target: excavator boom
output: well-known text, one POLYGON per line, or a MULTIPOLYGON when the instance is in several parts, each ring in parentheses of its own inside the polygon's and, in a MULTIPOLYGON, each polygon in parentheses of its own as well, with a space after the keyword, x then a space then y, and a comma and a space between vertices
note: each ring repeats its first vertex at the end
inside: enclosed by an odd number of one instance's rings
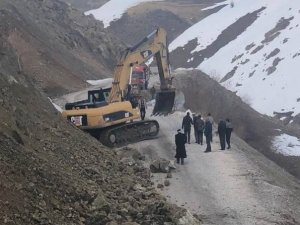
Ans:
POLYGON ((167 114, 171 112, 173 108, 175 97, 175 89, 172 85, 172 80, 173 78, 170 73, 168 45, 166 31, 162 28, 158 28, 151 33, 142 40, 136 45, 131 48, 127 49, 127 52, 123 56, 116 68, 114 74, 114 79, 111 94, 109 98, 109 102, 117 102, 126 99, 130 96, 130 91, 128 87, 130 86, 130 76, 132 72, 132 68, 137 65, 140 65, 146 62, 153 57, 156 59, 160 81, 160 90, 157 91, 156 96, 156 103, 153 112, 154 115, 163 114, 167 114))

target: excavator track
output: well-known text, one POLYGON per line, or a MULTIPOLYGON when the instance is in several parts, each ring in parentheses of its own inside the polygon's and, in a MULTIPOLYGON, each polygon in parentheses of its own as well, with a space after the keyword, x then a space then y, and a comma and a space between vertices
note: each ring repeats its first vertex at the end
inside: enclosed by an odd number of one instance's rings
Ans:
POLYGON ((159 125, 157 121, 155 120, 146 120, 144 121, 138 121, 130 123, 127 123, 120 126, 112 127, 106 129, 102 131, 99 139, 101 143, 109 147, 118 147, 137 142, 144 140, 156 138, 159 131, 159 125))

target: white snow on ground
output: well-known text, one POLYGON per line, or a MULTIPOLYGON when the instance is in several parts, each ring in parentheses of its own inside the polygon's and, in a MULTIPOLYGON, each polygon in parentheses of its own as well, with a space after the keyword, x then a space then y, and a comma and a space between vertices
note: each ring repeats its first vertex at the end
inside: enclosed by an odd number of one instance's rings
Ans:
POLYGON ((94 80, 87 80, 86 82, 94 86, 99 86, 99 87, 104 89, 106 88, 110 88, 112 85, 113 79, 111 78, 106 78, 108 79, 94 80))
POLYGON ((118 19, 122 17, 122 16, 127 10, 128 9, 137 5, 143 2, 156 1, 154 0, 110 0, 110 1, 103 5, 102 7, 85 12, 85 15, 89 15, 91 14, 98 20, 103 21, 104 25, 105 28, 109 26, 111 22, 118 19))
POLYGON ((282 134, 279 136, 274 137, 273 141, 272 142, 273 147, 276 151, 277 152, 286 156, 300 156, 300 140, 296 137, 285 134, 282 134))
MULTIPOLYGON (((236 66, 238 67, 233 77, 222 83, 227 88, 235 92, 243 99, 247 99, 248 103, 255 109, 260 112, 272 116, 274 111, 281 112, 294 111, 296 114, 300 112, 300 102, 296 102, 300 95, 298 92, 298 85, 300 82, 300 77, 298 73, 300 62, 300 56, 295 55, 300 53, 300 43, 298 39, 300 35, 300 1, 264 0, 235 0, 233 8, 229 4, 216 13, 211 15, 188 29, 170 44, 170 50, 173 50, 188 43, 188 41, 197 38, 199 44, 191 53, 202 50, 214 42, 221 33, 238 19, 245 15, 261 8, 266 7, 260 14, 258 19, 240 35, 234 40, 221 49, 213 56, 205 61, 197 67, 209 75, 217 73, 220 77, 224 77, 228 73, 236 66), (250 54, 257 46, 261 45, 266 33, 274 28, 281 18, 287 19, 294 17, 287 28, 281 31, 279 35, 272 41, 264 45, 262 49, 254 54, 250 54), (268 74, 267 69, 271 67, 275 58, 282 59, 276 67, 274 73, 268 74), (266 57, 277 48, 281 51, 276 56, 266 59, 266 57), (256 45, 248 51, 244 48, 252 43, 256 45), (243 56, 234 62, 231 61, 234 57, 243 54, 243 56)), ((230 3, 228 0, 222 3, 230 3)))

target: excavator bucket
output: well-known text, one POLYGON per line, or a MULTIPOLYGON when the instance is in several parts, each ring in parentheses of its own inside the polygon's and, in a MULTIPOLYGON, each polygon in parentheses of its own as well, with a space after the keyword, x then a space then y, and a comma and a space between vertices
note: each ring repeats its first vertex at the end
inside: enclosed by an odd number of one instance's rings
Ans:
POLYGON ((153 111, 152 115, 166 115, 172 112, 173 106, 174 106, 175 96, 175 90, 163 90, 156 93, 156 102, 153 111))

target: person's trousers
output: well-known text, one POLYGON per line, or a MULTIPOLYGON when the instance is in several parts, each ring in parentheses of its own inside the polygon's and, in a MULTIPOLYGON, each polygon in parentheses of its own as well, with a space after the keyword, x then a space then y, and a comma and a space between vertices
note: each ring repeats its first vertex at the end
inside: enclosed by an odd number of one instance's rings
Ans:
POLYGON ((232 147, 231 146, 230 144, 231 132, 232 132, 231 129, 227 129, 226 132, 226 140, 228 148, 232 147))
POLYGON ((184 162, 184 158, 177 158, 177 162, 179 165, 180 161, 183 166, 184 162))
POLYGON ((206 145, 207 143, 206 151, 211 151, 211 135, 206 135, 206 145))
POLYGON ((145 109, 141 109, 140 111, 141 119, 144 120, 146 112, 145 109))
POLYGON ((197 134, 197 143, 202 145, 203 143, 203 131, 198 131, 197 134))
POLYGON ((186 143, 187 141, 190 145, 190 137, 191 129, 184 129, 184 133, 186 138, 186 143))
POLYGON ((194 129, 195 142, 198 143, 199 139, 198 141, 198 132, 196 128, 194 128, 194 129))
POLYGON ((220 141, 221 150, 225 150, 225 132, 221 132, 223 133, 219 133, 219 137, 220 141))

